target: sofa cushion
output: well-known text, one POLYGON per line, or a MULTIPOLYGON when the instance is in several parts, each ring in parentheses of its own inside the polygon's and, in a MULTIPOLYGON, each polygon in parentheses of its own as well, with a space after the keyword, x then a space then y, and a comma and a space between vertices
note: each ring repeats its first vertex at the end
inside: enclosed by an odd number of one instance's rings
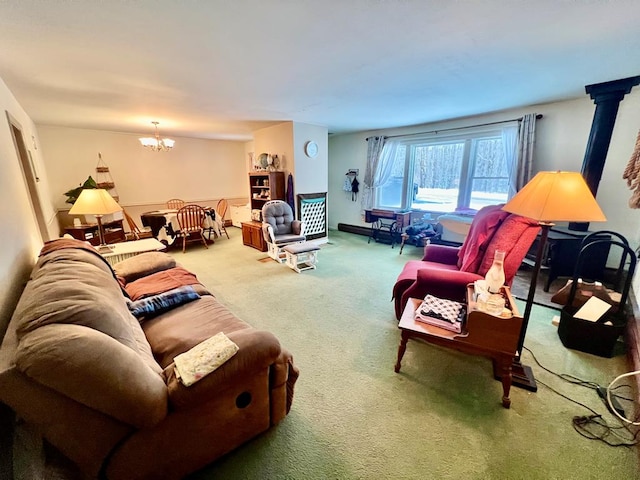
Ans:
POLYGON ((118 283, 114 278, 111 269, 90 253, 79 249, 65 249, 50 253, 39 260, 14 312, 14 319, 18 338, 41 327, 56 323, 83 325, 104 333, 137 352, 137 343, 132 332, 130 321, 132 317, 118 283))
POLYGON ((131 257, 115 264, 113 268, 117 276, 123 278, 126 283, 132 282, 140 278, 157 272, 175 267, 176 263, 175 259, 165 253, 159 252, 146 252, 141 254, 131 257))
POLYGON ((188 285, 193 286, 197 293, 201 295, 209 293, 199 282, 194 274, 181 267, 176 267, 170 269, 157 272, 149 275, 127 284, 125 287, 127 293, 132 301, 136 301, 143 298, 166 292, 173 289, 188 285))
POLYGON ((32 379, 83 404, 133 426, 141 428, 157 425, 167 414, 167 390, 163 378, 151 369, 138 354, 107 335, 96 330, 79 325, 54 324, 41 327, 25 335, 19 343, 15 358, 17 368, 32 379))
POLYGON ((239 319, 212 296, 207 295, 187 304, 174 309, 143 323, 142 327, 150 344, 156 360, 162 368, 172 363, 175 356, 185 352, 201 342, 222 331, 228 335, 235 331, 251 328, 248 324, 239 319))
POLYGON ((128 304, 129 309, 134 316, 139 319, 148 319, 179 306, 194 300, 201 298, 191 285, 177 288, 160 294, 144 298, 128 304))

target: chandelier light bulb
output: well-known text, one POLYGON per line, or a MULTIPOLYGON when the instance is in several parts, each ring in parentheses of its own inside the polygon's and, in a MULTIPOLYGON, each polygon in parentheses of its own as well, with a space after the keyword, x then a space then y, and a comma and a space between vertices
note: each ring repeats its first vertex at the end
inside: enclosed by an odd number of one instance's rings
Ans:
POLYGON ((175 141, 169 138, 165 138, 161 139, 158 130, 158 126, 159 122, 155 121, 150 122, 155 126, 155 137, 144 137, 139 139, 139 140, 143 146, 150 149, 154 151, 166 151, 172 149, 175 143, 175 141))

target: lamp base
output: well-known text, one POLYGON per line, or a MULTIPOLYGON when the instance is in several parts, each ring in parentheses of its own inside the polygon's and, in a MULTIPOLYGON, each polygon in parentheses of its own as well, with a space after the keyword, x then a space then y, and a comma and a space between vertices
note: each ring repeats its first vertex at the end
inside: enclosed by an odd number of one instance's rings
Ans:
POLYGON ((512 367, 512 385, 521 388, 525 389, 532 392, 537 392, 538 387, 537 386, 531 367, 521 364, 519 360, 514 360, 512 367))
POLYGON ((101 253, 112 253, 114 249, 112 246, 106 244, 102 244, 95 247, 98 252, 101 253))
MULTIPOLYGON (((537 392, 537 386, 531 367, 521 364, 519 360, 514 360, 512 364, 512 386, 514 386, 525 389, 532 392, 537 392)), ((494 378, 500 381, 501 377, 498 373, 494 363, 494 378)))

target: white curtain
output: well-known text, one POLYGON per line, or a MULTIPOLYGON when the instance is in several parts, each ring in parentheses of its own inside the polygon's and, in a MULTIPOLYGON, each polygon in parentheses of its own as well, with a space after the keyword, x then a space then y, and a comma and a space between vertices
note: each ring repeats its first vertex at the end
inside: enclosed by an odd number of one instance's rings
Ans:
POLYGON ((399 143, 393 140, 391 141, 386 141, 384 145, 374 172, 373 183, 373 188, 374 190, 385 185, 388 181, 391 175, 396 154, 399 143))
POLYGON ((383 146, 377 158, 373 158, 373 162, 369 163, 369 157, 368 155, 367 169, 365 172, 365 180, 367 195, 366 193, 367 206, 365 206, 364 197, 362 207, 363 211, 373 207, 377 189, 385 185, 388 181, 391 175, 395 158, 399 144, 399 142, 394 140, 388 141, 383 141, 383 146), (371 167, 369 172, 369 166, 371 167))
POLYGON ((532 167, 535 136, 536 113, 523 115, 519 128, 517 148, 516 191, 518 191, 526 185, 531 178, 532 174, 532 167))
POLYGON ((363 186, 361 194, 361 200, 362 214, 364 214, 364 210, 372 209, 373 205, 374 181, 380 158, 385 142, 386 138, 382 136, 377 137, 371 137, 367 138, 367 155, 365 171, 363 179, 363 186))

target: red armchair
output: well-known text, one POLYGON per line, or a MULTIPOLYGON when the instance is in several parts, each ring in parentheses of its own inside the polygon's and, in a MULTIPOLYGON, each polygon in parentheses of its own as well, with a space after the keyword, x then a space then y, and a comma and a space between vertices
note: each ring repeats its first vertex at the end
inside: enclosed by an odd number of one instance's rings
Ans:
POLYGON ((501 204, 484 207, 476 214, 465 242, 461 247, 455 247, 440 245, 426 245, 423 260, 414 260, 407 263, 398 277, 393 289, 396 316, 399 320, 409 297, 422 298, 428 293, 438 297, 464 302, 466 294, 466 285, 484 277, 492 263, 495 250, 505 250, 504 268, 505 274, 505 284, 510 285, 523 259, 540 230, 538 223, 533 220, 503 211, 501 204))

